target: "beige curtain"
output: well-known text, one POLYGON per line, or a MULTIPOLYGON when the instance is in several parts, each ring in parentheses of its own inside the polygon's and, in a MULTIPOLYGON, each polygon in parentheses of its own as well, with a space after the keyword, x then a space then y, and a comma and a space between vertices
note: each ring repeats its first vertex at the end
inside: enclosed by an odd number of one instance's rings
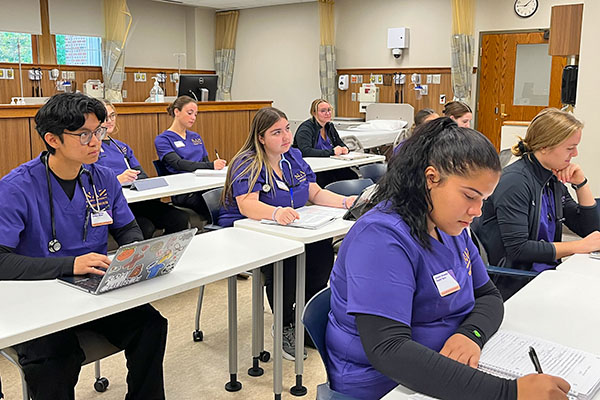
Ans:
POLYGON ((132 22, 132 17, 127 5, 127 0, 104 0, 105 36, 102 43, 103 51, 103 56, 102 69, 105 92, 104 97, 113 102, 122 102, 122 95, 121 91, 124 78, 124 54, 126 42, 132 22))
POLYGON ((454 95, 454 99, 469 103, 470 102, 472 85, 472 70, 474 62, 474 39, 473 34, 475 7, 475 0, 452 0, 452 26, 451 49, 451 71, 454 95))
POLYGON ((231 89, 234 70, 236 38, 239 15, 239 11, 228 11, 216 13, 215 55, 215 67, 217 75, 219 76, 218 81, 217 100, 231 100, 231 89))
POLYGON ((320 28, 319 66, 319 72, 321 93, 321 97, 329 102, 335 109, 336 101, 336 68, 335 63, 336 59, 335 55, 334 16, 334 0, 318 0, 319 4, 320 28))

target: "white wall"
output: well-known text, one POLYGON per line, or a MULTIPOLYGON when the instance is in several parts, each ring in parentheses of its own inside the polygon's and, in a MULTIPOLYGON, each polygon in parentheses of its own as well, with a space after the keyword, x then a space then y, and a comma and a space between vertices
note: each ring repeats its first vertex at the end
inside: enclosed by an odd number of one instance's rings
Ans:
POLYGON ((192 59, 188 43, 188 68, 197 69, 205 69, 214 70, 214 56, 215 34, 215 10, 206 8, 196 8, 193 13, 194 17, 194 26, 188 25, 188 30, 194 33, 195 57, 192 59))
POLYGON ((309 115, 308 109, 312 100, 320 96, 318 69, 319 33, 319 21, 317 3, 298 4, 241 10, 238 25, 235 68, 232 86, 232 99, 237 100, 273 100, 273 105, 285 112, 290 119, 306 119, 309 115))
POLYGON ((67 34, 87 36, 104 36, 104 21, 103 0, 88 0, 84 1, 78 0, 49 0, 48 5, 50 24, 50 32, 53 34, 67 34))
POLYGON ((41 24, 39 0, 22 0, 20 1, 2 1, 2 11, 0 14, 0 31, 17 32, 21 32, 33 34, 41 34, 41 24))
POLYGON ((450 67, 451 5, 450 0, 339 0, 335 1, 337 68, 446 67, 450 67), (387 28, 410 27, 409 49, 405 50, 400 59, 395 59, 387 47, 387 28))

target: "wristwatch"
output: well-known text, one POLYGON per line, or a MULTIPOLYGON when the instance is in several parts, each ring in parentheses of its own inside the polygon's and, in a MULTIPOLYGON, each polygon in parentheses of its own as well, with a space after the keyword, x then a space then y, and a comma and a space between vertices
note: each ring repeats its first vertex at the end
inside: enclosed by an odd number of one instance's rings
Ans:
POLYGON ((571 187, 576 191, 583 187, 584 186, 588 183, 588 179, 586 178, 579 184, 571 184, 571 187))

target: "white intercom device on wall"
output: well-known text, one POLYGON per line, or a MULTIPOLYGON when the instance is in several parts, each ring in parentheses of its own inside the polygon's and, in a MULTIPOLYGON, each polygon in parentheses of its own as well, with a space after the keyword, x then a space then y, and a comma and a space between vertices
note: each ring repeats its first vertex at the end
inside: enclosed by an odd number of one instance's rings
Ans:
POLYGON ((338 80, 338 86, 339 90, 348 90, 349 88, 349 75, 345 74, 343 75, 339 75, 338 80))

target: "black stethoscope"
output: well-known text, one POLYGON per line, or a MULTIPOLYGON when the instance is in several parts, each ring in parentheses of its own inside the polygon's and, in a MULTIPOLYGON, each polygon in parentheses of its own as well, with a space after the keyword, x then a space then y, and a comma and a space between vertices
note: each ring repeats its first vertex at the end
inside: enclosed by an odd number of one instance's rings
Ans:
MULTIPOLYGON (((291 164, 282 154, 281 158, 279 162, 279 167, 281 171, 282 177, 285 184, 289 190, 290 194, 291 203, 291 207, 294 208, 294 204, 293 189, 301 184, 299 182, 294 184, 293 172, 291 164), (290 183, 286 178, 283 168, 283 164, 286 164, 288 168, 290 177, 290 183)), ((266 183, 262 187, 263 192, 267 192, 271 190, 271 187, 268 182, 268 174, 266 174, 266 183)))
POLYGON ((112 137, 108 136, 109 141, 114 144, 121 154, 123 155, 125 164, 126 164, 127 169, 132 169, 130 165, 129 159, 127 155, 126 151, 123 150, 112 137))
MULTIPOLYGON (((83 236, 83 241, 85 241, 87 236, 87 227, 90 216, 90 209, 97 213, 101 211, 99 204, 99 199, 93 179, 92 174, 86 169, 83 166, 77 177, 78 182, 82 189, 83 194, 86 201, 86 215, 83 236), (93 189, 96 201, 96 207, 93 206, 89 200, 81 181, 81 175, 84 173, 88 175, 91 185, 93 189)), ((49 161, 49 153, 47 153, 41 157, 45 166, 48 189, 51 222, 52 238, 48 243, 48 249, 50 253, 55 253, 61 250, 62 246, 56 235, 55 218, 54 213, 53 194, 50 177, 49 161)))

